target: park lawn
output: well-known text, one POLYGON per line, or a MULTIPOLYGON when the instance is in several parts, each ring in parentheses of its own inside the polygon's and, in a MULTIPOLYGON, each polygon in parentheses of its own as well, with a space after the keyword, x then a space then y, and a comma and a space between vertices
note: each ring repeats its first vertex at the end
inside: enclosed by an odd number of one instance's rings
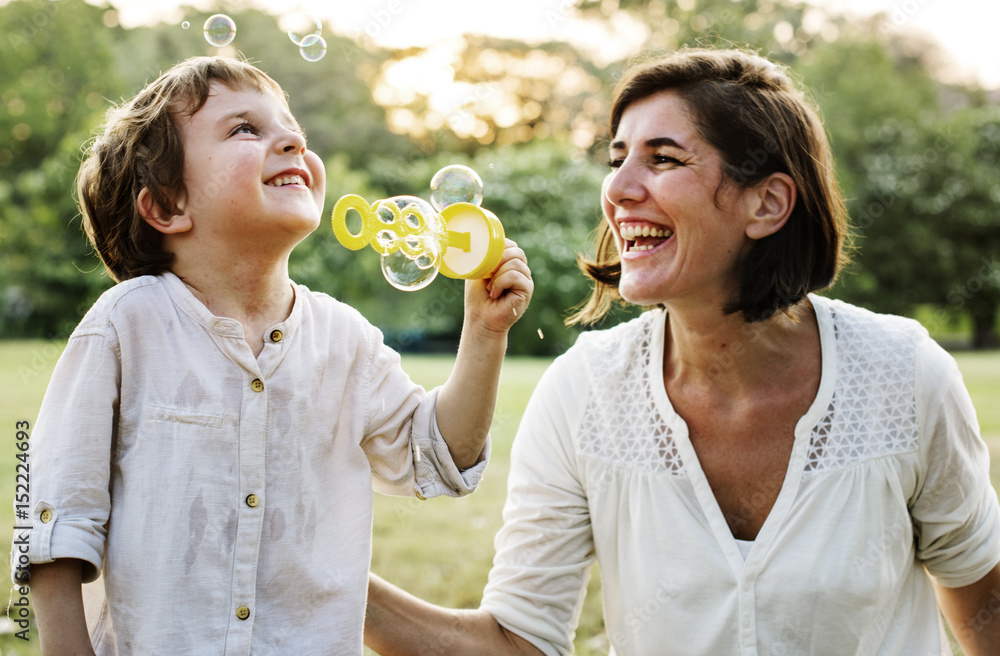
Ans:
MULTIPOLYGON (((477 607, 493 556, 493 535, 500 528, 511 444, 520 417, 531 391, 550 360, 512 357, 505 363, 499 402, 493 426, 493 449, 491 463, 478 491, 466 499, 435 499, 424 501, 375 495, 372 570, 427 600, 453 607, 477 607)), ((0 468, 0 541, 9 546, 12 537, 15 452, 15 422, 27 420, 34 425, 41 399, 62 344, 40 341, 0 341, 0 389, 6 390, 0 408, 0 437, 8 446, 0 450, 7 463, 0 468)), ((982 432, 993 456, 991 472, 995 488, 1000 487, 1000 351, 985 353, 963 352, 955 354, 979 416, 982 432)), ((608 653, 601 614, 599 574, 594 569, 577 636, 577 653, 586 656, 608 653)), ((406 355, 403 364, 414 380, 429 388, 443 382, 450 371, 452 357, 406 355)), ((37 635, 32 631, 28 644, 10 634, 0 634, 0 656, 37 656, 37 635)), ((9 581, 9 565, 5 559, 0 571, 9 581)))

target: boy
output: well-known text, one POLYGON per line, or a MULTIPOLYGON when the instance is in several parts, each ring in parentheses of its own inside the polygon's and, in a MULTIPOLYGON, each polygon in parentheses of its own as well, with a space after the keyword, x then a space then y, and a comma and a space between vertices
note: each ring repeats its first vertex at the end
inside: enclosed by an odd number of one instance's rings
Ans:
POLYGON ((117 284, 102 296, 76 329, 53 375, 32 440, 31 590, 44 654, 360 654, 371 543, 371 490, 421 496, 466 494, 475 487, 485 465, 486 442, 508 330, 527 305, 533 288, 524 255, 511 241, 491 280, 467 282, 465 322, 454 371, 445 385, 428 393, 411 382, 377 331, 353 309, 289 281, 286 262, 293 247, 319 226, 326 178, 320 159, 310 151, 278 84, 249 64, 222 58, 193 58, 168 71, 110 117, 78 175, 79 198, 88 235, 117 284), (89 637, 81 599, 81 583, 97 578, 102 562, 106 602, 89 637))

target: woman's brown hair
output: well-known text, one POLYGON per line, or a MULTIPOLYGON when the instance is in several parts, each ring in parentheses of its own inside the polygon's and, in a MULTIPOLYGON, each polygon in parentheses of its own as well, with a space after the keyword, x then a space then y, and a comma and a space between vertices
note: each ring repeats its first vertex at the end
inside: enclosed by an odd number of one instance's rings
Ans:
POLYGON ((109 109, 102 134, 95 139, 77 174, 77 201, 82 214, 84 231, 113 279, 118 282, 142 275, 161 273, 169 269, 174 255, 163 248, 162 234, 149 225, 140 214, 136 203, 139 192, 146 187, 155 203, 167 213, 176 214, 176 201, 184 196, 183 170, 184 154, 174 115, 179 114, 193 115, 208 99, 211 82, 218 81, 236 90, 249 88, 274 93, 285 103, 285 96, 279 85, 264 73, 247 62, 221 57, 197 57, 180 62, 147 86, 128 103, 109 109))
MULTIPOLYGON (((726 313, 740 312, 748 322, 763 320, 799 302, 807 293, 830 286, 847 260, 844 247, 848 236, 846 211, 833 168, 832 157, 825 130, 813 106, 783 68, 755 54, 739 50, 686 49, 627 69, 615 92, 611 112, 609 133, 613 139, 624 111, 634 102, 664 91, 674 92, 687 104, 702 139, 718 152, 723 162, 723 185, 730 181, 747 188, 780 171, 795 180, 797 201, 786 224, 774 234, 756 241, 742 265, 738 296, 723 308, 726 313)), ((597 231, 595 259, 580 258, 581 270, 595 281, 591 297, 567 323, 595 323, 606 315, 614 302, 622 300, 618 292, 621 265, 613 234, 606 220, 602 222, 597 231)))

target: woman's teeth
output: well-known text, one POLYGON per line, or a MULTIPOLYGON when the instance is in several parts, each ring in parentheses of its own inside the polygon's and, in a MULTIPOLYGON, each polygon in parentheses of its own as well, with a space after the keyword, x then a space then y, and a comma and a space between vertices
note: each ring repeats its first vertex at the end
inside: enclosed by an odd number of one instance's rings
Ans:
POLYGON ((634 252, 651 250, 673 235, 673 231, 669 229, 648 225, 636 225, 631 224, 620 226, 620 234, 626 245, 626 252, 634 252), (642 239, 642 244, 636 241, 642 239))
POLYGON ((633 240, 639 237, 669 238, 674 233, 669 229, 656 227, 648 225, 626 225, 620 227, 620 233, 622 238, 628 240, 633 240))

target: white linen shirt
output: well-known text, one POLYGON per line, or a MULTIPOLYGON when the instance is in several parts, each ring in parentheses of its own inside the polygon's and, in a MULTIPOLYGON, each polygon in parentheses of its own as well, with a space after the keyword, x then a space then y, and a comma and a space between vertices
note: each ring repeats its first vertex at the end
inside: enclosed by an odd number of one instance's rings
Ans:
MULTIPOLYGON (((1000 560, 1000 509, 988 475, 989 455, 979 435, 975 413, 954 362, 915 321, 879 315, 812 295, 822 346, 822 378, 814 403, 798 423, 788 469, 775 504, 744 559, 699 464, 682 418, 675 413, 663 386, 664 311, 652 311, 616 328, 586 334, 545 373, 530 401, 514 443, 504 524, 496 539, 497 553, 481 607, 549 655, 570 653, 590 564, 596 559, 601 571, 606 630, 616 655, 776 656, 805 654, 930 656, 950 652, 927 571, 949 588, 975 583, 1000 560)), ((756 339, 752 323, 745 340, 756 339)))
POLYGON ((486 460, 464 472, 457 471, 435 422, 436 390, 426 393, 401 370, 398 355, 382 343, 381 334, 352 308, 297 284, 291 316, 271 329, 261 354, 255 358, 237 321, 212 315, 175 275, 131 279, 106 291, 77 327, 55 369, 30 444, 32 514, 28 549, 32 564, 73 557, 86 561, 85 578, 92 581, 102 569, 106 599, 91 637, 98 654, 338 655, 361 654, 372 532, 372 489, 396 495, 462 495, 478 485, 486 460))

